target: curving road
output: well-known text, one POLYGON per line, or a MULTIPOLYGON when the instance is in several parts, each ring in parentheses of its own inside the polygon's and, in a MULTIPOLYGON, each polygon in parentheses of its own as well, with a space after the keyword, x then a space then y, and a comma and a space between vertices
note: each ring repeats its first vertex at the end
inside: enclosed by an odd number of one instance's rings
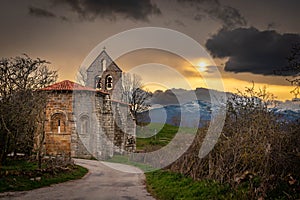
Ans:
POLYGON ((32 200, 81 200, 88 199, 95 200, 93 199, 106 200, 156 200, 146 191, 144 182, 145 178, 144 174, 137 168, 131 166, 90 160, 75 159, 75 163, 89 169, 88 174, 81 179, 53 185, 49 187, 41 188, 29 191, 17 192, 9 192, 0 194, 0 199, 9 199, 32 200), (116 170, 117 168, 128 172, 123 172, 116 170), (135 173, 128 173, 130 172, 137 172, 135 173))

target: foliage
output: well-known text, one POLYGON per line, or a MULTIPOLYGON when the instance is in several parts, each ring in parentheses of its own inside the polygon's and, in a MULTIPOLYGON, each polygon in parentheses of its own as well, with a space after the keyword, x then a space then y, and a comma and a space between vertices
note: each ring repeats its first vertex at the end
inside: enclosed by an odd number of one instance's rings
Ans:
POLYGON ((293 197, 299 197, 299 180, 300 176, 299 171, 300 167, 299 150, 300 143, 299 134, 299 124, 292 125, 279 121, 269 107, 274 105, 273 96, 264 89, 257 91, 253 88, 247 88, 245 92, 240 91, 229 99, 228 104, 226 121, 221 136, 213 150, 205 158, 201 159, 197 156, 205 134, 206 130, 199 130, 195 140, 188 151, 179 159, 168 168, 173 171, 178 172, 191 177, 196 180, 205 179, 212 179, 222 183, 228 183, 234 188, 244 188, 248 199, 267 198, 282 196, 286 198, 293 197), (282 190, 277 189, 286 184, 287 188, 282 190))
POLYGON ((8 159, 6 163, 3 167, 1 171, 0 182, 0 192, 11 191, 18 191, 29 190, 42 187, 44 186, 48 186, 52 184, 64 182, 70 180, 78 179, 84 176, 88 171, 87 169, 80 166, 75 165, 70 162, 67 165, 65 161, 63 165, 55 165, 56 169, 51 168, 51 162, 60 162, 58 158, 54 158, 50 159, 44 159, 42 164, 42 168, 40 170, 36 161, 20 160, 13 159, 8 159))
MULTIPOLYGON (((49 85, 55 82, 57 77, 57 72, 49 69, 47 65, 49 64, 47 61, 39 59, 32 59, 26 55, 21 57, 9 58, 2 58, 0 61, 0 160, 2 164, 6 160, 7 155, 11 153, 15 156, 18 152, 27 155, 27 156, 31 154, 34 148, 35 133, 38 134, 43 134, 42 130, 38 129, 37 123, 43 122, 42 117, 46 101, 46 95, 42 92, 38 92, 38 89, 49 85)), ((40 137, 40 145, 42 142, 43 137, 40 137)))

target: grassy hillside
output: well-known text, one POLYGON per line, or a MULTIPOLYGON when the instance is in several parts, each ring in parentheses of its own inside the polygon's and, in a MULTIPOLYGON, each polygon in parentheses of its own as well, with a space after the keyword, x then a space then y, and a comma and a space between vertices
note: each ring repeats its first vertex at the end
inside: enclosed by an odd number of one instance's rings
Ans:
POLYGON ((182 133, 191 134, 195 134, 197 129, 193 128, 185 127, 180 127, 180 128, 176 126, 165 124, 154 123, 150 123, 145 126, 138 126, 137 129, 137 151, 143 151, 148 152, 157 150, 168 144, 178 132, 182 133))

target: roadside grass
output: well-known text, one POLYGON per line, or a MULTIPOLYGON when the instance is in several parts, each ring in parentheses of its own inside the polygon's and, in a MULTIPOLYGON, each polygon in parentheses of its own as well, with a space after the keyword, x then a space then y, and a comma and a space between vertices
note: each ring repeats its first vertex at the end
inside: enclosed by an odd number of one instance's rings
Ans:
MULTIPOLYGON (((191 177, 186 177, 180 173, 176 173, 164 170, 158 170, 150 167, 144 164, 136 163, 131 162, 129 156, 115 156, 109 161, 132 165, 140 168, 145 172, 147 189, 155 198, 162 200, 170 200, 183 199, 187 200, 200 199, 247 199, 247 194, 246 196, 247 189, 241 188, 239 190, 235 190, 228 184, 222 184, 212 180, 208 180, 194 181, 191 177)), ((166 124, 163 125, 158 123, 151 123, 144 127, 143 126, 137 127, 137 146, 136 144, 137 151, 145 152, 149 152, 157 150, 169 144, 169 143, 178 132, 186 134, 195 134, 199 129, 184 127, 178 127, 166 124)))
MULTIPOLYGON (((21 191, 30 190, 46 186, 71 180, 83 178, 82 177, 89 171, 85 168, 77 165, 67 166, 66 170, 56 171, 54 173, 48 172, 41 172, 38 168, 37 162, 33 162, 24 160, 9 160, 6 164, 2 166, 0 180, 0 192, 15 191, 21 191)), ((44 164, 42 170, 45 166, 44 164)))
POLYGON ((211 180, 207 180, 195 181, 191 178, 185 176, 181 174, 162 170, 157 171, 151 172, 145 174, 146 176, 147 190, 156 198, 162 200, 191 200, 198 199, 196 200, 207 199, 245 199, 247 196, 242 190, 237 193, 227 184, 221 184, 215 181, 211 180))
POLYGON ((160 200, 196 200, 217 199, 223 200, 232 199, 247 199, 247 188, 240 188, 237 190, 232 189, 229 184, 222 184, 212 180, 206 180, 196 181, 179 173, 176 173, 164 170, 159 170, 152 167, 148 165, 134 162, 130 161, 129 156, 116 155, 106 162, 120 163, 129 165, 134 166, 139 168, 145 172, 146 180, 146 186, 149 193, 156 198, 160 200))
MULTIPOLYGON (((222 184, 216 181, 212 180, 202 180, 196 181, 179 173, 172 172, 165 170, 156 170, 158 171, 149 172, 145 173, 147 189, 149 193, 156 198, 160 200, 201 200, 212 199, 227 200, 254 199, 251 189, 251 182, 245 182, 235 187, 233 187, 228 184, 224 183, 222 184)), ((270 190, 263 199, 285 200, 290 199, 299 199, 300 195, 297 191, 297 186, 292 187, 282 180, 278 185, 270 190)))
POLYGON ((114 155, 113 157, 105 161, 108 161, 106 162, 119 163, 129 165, 136 167, 140 169, 145 172, 149 171, 153 171, 156 170, 156 169, 146 164, 141 163, 137 162, 131 161, 129 156, 127 155, 114 155))

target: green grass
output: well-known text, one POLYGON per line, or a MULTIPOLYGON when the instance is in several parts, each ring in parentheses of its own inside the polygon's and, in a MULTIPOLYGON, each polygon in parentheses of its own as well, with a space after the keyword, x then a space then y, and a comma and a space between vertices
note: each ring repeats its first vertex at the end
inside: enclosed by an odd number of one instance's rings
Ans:
POLYGON ((209 180, 195 181, 191 178, 185 177, 181 174, 167 171, 159 170, 158 171, 146 173, 146 177, 147 187, 148 191, 155 197, 160 200, 180 200, 209 199, 245 199, 241 195, 237 195, 231 188, 229 185, 217 183, 217 182, 209 180))
POLYGON ((5 164, 5 165, 2 166, 2 170, 5 171, 31 171, 37 169, 37 162, 29 162, 25 160, 7 160, 5 164))
MULTIPOLYGON (((137 126, 136 135, 137 133, 136 147, 137 151, 140 151, 149 152, 157 150, 167 145, 173 139, 176 134, 180 131, 183 133, 191 133, 195 132, 195 129, 186 127, 182 128, 166 124, 152 123, 151 123, 144 126, 137 126)), ((125 164, 137 167, 146 172, 157 170, 154 168, 146 164, 132 161, 128 155, 114 155, 113 157, 105 161, 110 162, 125 164)))
MULTIPOLYGON (((248 182, 243 183, 233 188, 228 184, 222 184, 213 180, 207 180, 195 181, 191 178, 178 173, 161 170, 157 170, 153 169, 147 170, 147 165, 131 162, 128 156, 114 156, 113 161, 136 166, 140 168, 144 169, 148 191, 155 197, 160 200, 174 200, 185 199, 189 200, 198 199, 252 199, 251 195, 254 192, 250 188, 250 183, 248 182)), ((144 127, 137 127, 137 150, 147 152, 159 149, 168 144, 178 132, 180 128, 170 125, 163 125, 155 123, 151 123, 144 127), (155 135, 153 135, 157 130, 161 130, 155 135), (146 138, 140 138, 141 136, 146 138)), ((286 181, 282 181, 273 189, 267 192, 267 199, 274 199, 278 200, 285 199, 299 199, 299 186, 290 186, 286 181)), ((195 133, 195 129, 191 128, 181 127, 180 132, 188 134, 195 133)), ((258 187, 260 183, 260 179, 255 178, 253 183, 258 187)))
POLYGON ((2 167, 0 179, 0 192, 13 191, 21 191, 34 189, 46 186, 53 184, 64 182, 70 180, 78 179, 84 176, 88 171, 87 169, 77 165, 68 167, 70 169, 67 171, 61 171, 54 174, 48 173, 47 172, 41 173, 37 171, 37 162, 31 162, 23 160, 19 160, 17 161, 10 161, 2 167), (41 181, 35 180, 30 180, 31 178, 35 178, 37 177, 41 177, 41 181))
MULTIPOLYGON (((196 181, 189 177, 186 177, 180 173, 176 173, 164 170, 156 171, 145 173, 146 177, 147 190, 155 197, 160 200, 194 200, 218 199, 223 200, 232 199, 236 200, 241 199, 254 199, 250 195, 254 193, 250 189, 249 182, 245 182, 238 186, 234 188, 227 184, 222 184, 218 182, 211 180, 204 180, 196 181)), ((300 195, 296 185, 292 187, 285 182, 281 182, 274 188, 267 193, 266 199, 278 200, 295 199, 299 199, 300 195)))
POLYGON ((125 164, 137 167, 138 168, 145 172, 150 171, 152 171, 156 169, 146 164, 135 162, 131 161, 129 156, 125 155, 114 155, 113 157, 105 161, 109 162, 125 164))
POLYGON ((152 123, 151 123, 146 126, 138 126, 136 132, 137 138, 136 145, 136 149, 139 151, 147 151, 145 152, 153 151, 157 150, 165 146, 173 139, 176 134, 180 131, 180 133, 196 133, 197 129, 193 128, 184 127, 180 127, 180 128, 176 126, 166 124, 152 123))

